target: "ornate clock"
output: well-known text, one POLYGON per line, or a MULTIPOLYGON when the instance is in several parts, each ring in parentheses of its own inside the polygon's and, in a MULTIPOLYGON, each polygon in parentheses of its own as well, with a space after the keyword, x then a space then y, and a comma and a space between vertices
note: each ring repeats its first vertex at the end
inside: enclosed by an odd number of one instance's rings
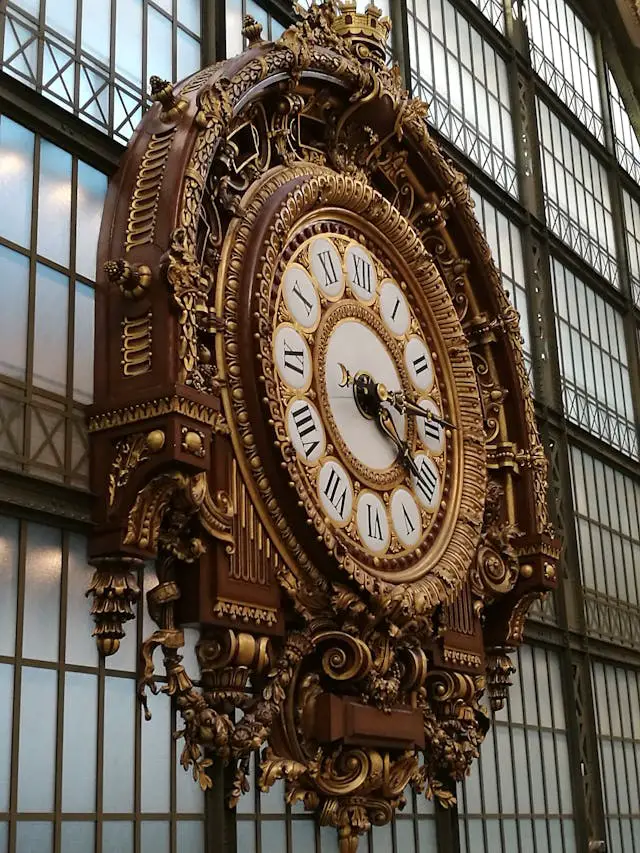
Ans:
POLYGON ((175 86, 152 77, 153 107, 144 118, 115 179, 106 205, 99 254, 105 271, 98 287, 96 401, 89 418, 96 525, 90 548, 95 631, 102 654, 115 653, 138 596, 145 560, 155 559, 159 582, 146 597, 157 630, 144 644, 139 690, 156 689, 154 651, 162 648, 168 691, 185 720, 183 763, 206 788, 210 753, 234 767, 231 804, 247 789, 250 754, 261 749, 260 786, 284 777, 289 801, 301 800, 339 831, 342 853, 355 851, 360 833, 391 818, 408 784, 450 804, 490 724, 488 709, 502 706, 512 669, 508 653, 520 643, 528 607, 554 584, 558 547, 546 513, 546 461, 538 437, 515 315, 478 227, 464 179, 445 159, 427 130, 425 105, 408 97, 396 70, 385 67, 384 43, 390 26, 377 9, 316 4, 275 43, 263 42, 259 25, 247 17, 243 31, 250 45, 242 56, 204 70, 175 86), (200 625, 198 688, 185 670, 180 653, 184 625, 200 625))

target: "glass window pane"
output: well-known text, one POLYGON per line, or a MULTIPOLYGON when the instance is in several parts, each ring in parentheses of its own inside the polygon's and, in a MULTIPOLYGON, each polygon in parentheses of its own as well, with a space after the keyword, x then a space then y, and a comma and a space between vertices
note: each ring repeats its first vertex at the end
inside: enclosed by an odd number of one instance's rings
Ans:
POLYGON ((68 312, 68 277, 42 264, 38 264, 36 276, 35 328, 34 337, 33 378, 35 386, 63 395, 66 393, 68 312))
POLYGON ((66 853, 90 853, 94 850, 95 838, 95 823, 87 821, 83 822, 78 822, 63 821, 61 831, 61 849, 66 853))
POLYGON ((34 136, 32 132, 4 116, 0 116, 0 235, 26 248, 30 243, 34 136))
MULTIPOLYGON (((4 309, 0 313, 0 373, 15 379, 23 381, 25 377, 27 350, 27 334, 29 287, 29 262, 28 258, 0 245, 0 299, 4 309)), ((0 201, 0 211, 2 206, 0 201)))
POLYGON ((64 266, 68 266, 69 261, 71 201, 71 180, 72 158, 69 153, 43 139, 40 145, 40 168, 39 179, 37 244, 39 254, 64 266))
POLYGON ((126 821, 104 821, 102 824, 102 849, 103 853, 133 853, 133 823, 126 821))
MULTIPOLYGON (((0 664, 0 811, 5 812, 9 809, 11 770, 12 717, 13 688, 14 668, 7 664, 0 664)), ((0 843, 0 852, 3 847, 0 843)))
POLYGON ((67 672, 65 678, 62 784, 62 810, 66 812, 93 812, 96 808, 97 735, 97 693, 97 676, 83 673, 67 672))
POLYGON ((204 853, 205 848, 204 839, 204 824, 199 821, 177 821, 177 853, 204 853))
POLYGON ((162 80, 174 80, 172 61, 172 29, 171 20, 150 7, 148 11, 147 50, 149 59, 148 64, 148 74, 159 76, 162 80))
POLYGON ((0 515, 0 654, 13 656, 15 649, 18 565, 19 553, 19 524, 17 520, 0 515))
POLYGON ((25 595, 24 607, 23 657, 48 661, 58 661, 58 641, 60 601, 60 583, 62 562, 61 531, 56 528, 37 524, 29 523, 27 529, 25 595))
POLYGON ((53 824, 48 822, 38 822, 18 821, 16 825, 16 850, 21 851, 29 851, 29 853, 52 853, 53 847, 53 824))
POLYGON ((177 30, 177 71, 176 78, 180 80, 200 69, 201 63, 200 43, 180 29, 177 30))
POLYGON ((95 278, 97 245, 107 187, 107 176, 79 160, 78 166, 77 207, 76 219, 77 223, 76 240, 76 272, 92 280, 95 278))
POLYGON ((201 16, 200 7, 200 0, 178 0, 177 5, 177 9, 178 21, 197 35, 200 35, 200 20, 201 16))
MULTIPOLYGON (((18 776, 18 809, 23 812, 49 812, 53 810, 56 745, 57 691, 57 672, 51 670, 27 666, 22 669, 20 709, 20 722, 18 776)), ((33 846, 27 843, 18 849, 31 851, 49 849, 46 845, 48 837, 42 828, 36 831, 36 824, 26 824, 33 828, 34 836, 28 835, 33 846)))
POLYGON ((141 824, 141 853, 169 853, 169 826, 168 822, 160 821, 143 821, 141 824))
POLYGON ((169 790, 171 741, 171 706, 165 694, 148 695, 148 706, 153 718, 148 721, 141 719, 142 767, 142 811, 147 812, 160 812, 165 813, 170 810, 170 794, 169 790))
POLYGON ((87 404, 92 402, 93 398, 94 341, 95 311, 95 294, 93 288, 77 281, 75 291, 74 346, 73 399, 79 402, 87 404))
POLYGON ((105 681, 104 726, 103 752, 104 756, 103 786, 103 808, 105 812, 127 813, 133 811, 134 777, 133 779, 134 764, 133 759, 135 747, 134 727, 135 719, 135 681, 129 678, 107 677, 105 681))

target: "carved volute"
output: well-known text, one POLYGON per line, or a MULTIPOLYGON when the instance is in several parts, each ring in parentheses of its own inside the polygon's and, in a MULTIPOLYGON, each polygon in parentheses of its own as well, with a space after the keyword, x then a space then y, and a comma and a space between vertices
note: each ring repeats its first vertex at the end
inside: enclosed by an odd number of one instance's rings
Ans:
POLYGON ((237 770, 230 806, 247 790, 250 755, 259 750, 262 789, 283 777, 290 802, 300 800, 339 832, 342 853, 356 850, 360 834, 391 819, 408 784, 447 806, 479 750, 494 711, 505 701, 512 669, 509 653, 520 644, 530 603, 554 586, 559 549, 546 515, 546 460, 538 437, 517 320, 474 214, 465 179, 442 154, 426 125, 427 107, 403 90, 397 68, 386 68, 384 45, 391 25, 373 5, 360 15, 351 4, 313 6, 275 42, 263 41, 255 20, 243 22, 248 48, 242 55, 203 70, 175 86, 153 77, 153 105, 142 121, 111 184, 101 231, 97 296, 96 402, 89 416, 95 527, 90 546, 95 633, 102 655, 115 654, 139 595, 137 576, 146 561, 155 561, 159 581, 146 600, 157 629, 144 645, 138 694, 155 689, 154 651, 161 646, 169 693, 184 718, 182 761, 204 788, 211 784, 207 768, 217 755, 237 770), (199 673, 186 673, 180 653, 185 625, 200 626, 199 673))

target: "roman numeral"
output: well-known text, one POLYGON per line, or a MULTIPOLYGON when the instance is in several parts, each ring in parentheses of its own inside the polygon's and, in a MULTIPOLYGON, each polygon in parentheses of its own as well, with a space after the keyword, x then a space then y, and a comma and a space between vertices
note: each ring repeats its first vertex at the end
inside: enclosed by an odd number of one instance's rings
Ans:
POLYGON ((438 423, 432 420, 425 418, 423 422, 423 426, 426 437, 433 439, 434 441, 438 441, 440 437, 440 427, 438 423))
POLYGON ((400 304, 400 299, 398 298, 397 297, 396 302, 393 311, 391 315, 391 320, 394 321, 397 313, 398 308, 400 304))
POLYGON ((298 281, 293 287, 293 292, 300 300, 306 308, 306 312, 309 317, 313 308, 313 303, 308 300, 304 295, 300 289, 298 281))
POLYGON ((336 284, 339 280, 332 255, 332 254, 329 250, 325 250, 318 253, 318 257, 320 261, 324 275, 324 286, 327 287, 336 284))
POLYGON ((320 443, 319 439, 305 441, 306 437, 316 433, 317 429, 308 405, 303 403, 296 408, 292 410, 292 416, 302 443, 305 454, 307 458, 316 450, 320 443))
POLYGON ((406 506, 402 504, 403 515, 405 523, 406 531, 406 535, 408 536, 414 533, 415 529, 415 525, 413 524, 412 520, 407 511, 406 506))
POLYGON ((304 375, 304 369, 305 363, 304 352, 301 348, 300 350, 292 349, 284 339, 283 344, 284 367, 298 373, 302 376, 304 375))
POLYGON ((356 254, 352 255, 354 264, 354 276, 353 281, 354 285, 359 287, 369 293, 372 293, 371 272, 371 266, 366 259, 359 257, 356 254))
POLYGON ((344 514, 347 490, 339 475, 334 468, 332 468, 327 482, 325 487, 324 492, 330 502, 336 510, 342 519, 344 514), (343 489, 341 493, 338 492, 342 485, 343 489))
POLYGON ((369 537, 381 541, 383 540, 382 530, 378 507, 374 507, 372 504, 367 504, 367 511, 368 533, 369 537))
POLYGON ((428 503, 431 503, 435 494, 437 482, 437 476, 423 458, 419 470, 419 475, 416 479, 416 485, 428 503))
POLYGON ((429 360, 425 354, 422 354, 413 360, 413 364, 416 374, 419 375, 430 367, 429 360))

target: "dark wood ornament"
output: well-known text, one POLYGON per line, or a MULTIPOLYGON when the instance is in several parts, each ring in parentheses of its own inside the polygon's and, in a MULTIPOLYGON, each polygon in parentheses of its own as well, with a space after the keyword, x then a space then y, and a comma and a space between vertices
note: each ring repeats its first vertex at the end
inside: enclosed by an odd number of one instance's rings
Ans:
MULTIPOLYGON (((144 643, 138 692, 157 691, 153 653, 161 646, 169 693, 184 718, 182 763, 204 788, 211 784, 206 770, 214 754, 236 767, 232 806, 248 787, 249 756, 262 748, 260 787, 284 777, 289 802, 300 800, 339 832, 341 853, 355 852, 360 834, 391 819, 408 784, 448 806, 453 782, 463 779, 491 722, 482 695, 494 711, 502 707, 513 669, 508 655, 520 644, 529 605, 555 586, 559 547, 547 515, 546 459, 538 436, 516 315, 479 228, 464 177, 448 162, 427 130, 427 107, 402 89, 398 70, 386 68, 384 45, 391 25, 373 5, 360 15, 354 5, 329 3, 312 8, 275 43, 262 41, 259 26, 247 18, 242 25, 250 47, 240 56, 203 70, 175 86, 153 78, 154 105, 143 119, 109 188, 100 239, 97 308, 95 403, 89 414, 95 528, 90 543, 95 634, 102 655, 115 653, 140 594, 136 578, 146 561, 155 560, 158 582, 146 600, 157 629, 144 643), (456 428, 448 431, 438 463, 442 486, 440 503, 427 516, 419 546, 404 549, 394 536, 382 557, 360 546, 350 526, 335 526, 321 510, 314 485, 317 470, 297 457, 284 422, 288 398, 274 364, 273 328, 288 319, 280 295, 287 263, 308 263, 310 241, 322 235, 363 246, 404 289, 415 330, 433 349, 439 406, 456 428), (183 627, 198 626, 199 688, 182 664, 183 627)), ((315 359, 321 361, 321 326, 305 334, 315 359)), ((323 312, 350 311, 346 295, 334 303, 322 296, 323 312)), ((308 391, 324 413, 321 389, 312 382, 308 391)))

